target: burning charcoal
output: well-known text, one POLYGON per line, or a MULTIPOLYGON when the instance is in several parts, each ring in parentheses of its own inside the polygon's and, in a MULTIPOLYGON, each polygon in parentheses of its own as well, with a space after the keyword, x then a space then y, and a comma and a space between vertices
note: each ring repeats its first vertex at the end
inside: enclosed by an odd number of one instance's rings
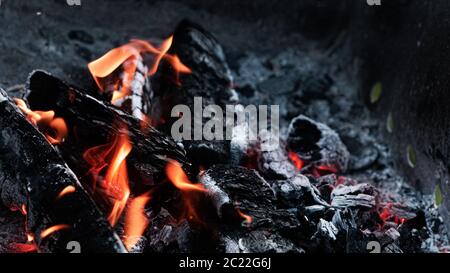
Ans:
POLYGON ((105 103, 99 101, 72 86, 68 85, 47 73, 42 71, 36 71, 30 75, 28 82, 28 92, 27 99, 32 109, 52 110, 66 121, 69 129, 69 135, 59 147, 64 157, 72 168, 79 174, 85 176, 88 167, 82 156, 87 149, 112 142, 115 136, 128 133, 132 146, 131 154, 127 157, 128 168, 133 177, 139 180, 144 184, 153 184, 161 180, 164 176, 164 169, 170 159, 177 160, 181 165, 186 163, 184 150, 169 138, 146 123, 141 131, 142 122, 105 103))
POLYGON ((335 131, 324 124, 316 122, 302 115, 301 115, 293 119, 289 127, 288 138, 288 147, 299 155, 302 160, 312 163, 318 166, 325 166, 335 168, 341 172, 345 172, 347 168, 349 157, 349 152, 335 131))
POLYGON ((278 181, 274 182, 272 186, 281 202, 289 207, 296 207, 300 205, 307 205, 318 204, 326 207, 330 207, 320 196, 319 192, 315 186, 311 185, 308 178, 302 174, 298 174, 293 177, 287 180, 278 181))
POLYGON ((15 104, 11 102, 4 91, 0 90, 0 126, 1 130, 0 139, 0 149, 2 156, 0 160, 0 189, 2 193, 2 199, 7 199, 10 206, 12 205, 12 200, 16 200, 15 206, 26 208, 27 219, 26 223, 27 231, 34 235, 35 241, 40 251, 47 252, 65 252, 68 241, 77 241, 81 246, 84 252, 126 252, 124 246, 94 203, 82 187, 74 174, 67 166, 50 143, 32 124, 27 121, 15 104), (59 240, 55 240, 57 236, 52 236, 54 231, 59 235, 59 240), (12 192, 7 188, 15 188, 17 192, 12 192), (17 188, 12 185, 21 185, 17 188), (65 191, 68 187, 71 191, 65 191))
POLYGON ((200 177, 200 181, 205 186, 218 214, 223 218, 240 218, 239 213, 236 209, 242 210, 251 215, 252 219, 252 225, 257 225, 269 222, 268 214, 274 210, 274 205, 275 195, 269 184, 260 176, 254 171, 241 167, 225 165, 216 165, 209 169, 200 177))
POLYGON ((97 83, 99 84, 102 91, 100 91, 100 96, 106 98, 106 101, 111 101, 112 104, 118 107, 127 113, 141 120, 145 120, 145 115, 150 111, 150 101, 152 96, 152 92, 149 79, 147 77, 148 69, 140 55, 136 55, 130 57, 121 64, 114 72, 103 78, 96 78, 97 83))
POLYGON ((298 171, 294 165, 289 159, 286 150, 285 146, 280 142, 279 136, 275 135, 271 131, 263 130, 259 135, 259 144, 258 163, 259 169, 265 177, 272 179, 287 179, 293 177, 298 171))

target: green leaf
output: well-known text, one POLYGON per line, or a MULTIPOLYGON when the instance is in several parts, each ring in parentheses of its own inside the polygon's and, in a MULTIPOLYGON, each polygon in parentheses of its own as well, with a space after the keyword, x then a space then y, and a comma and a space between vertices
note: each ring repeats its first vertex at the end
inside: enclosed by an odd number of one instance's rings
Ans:
POLYGON ((389 113, 387 119, 386 124, 386 128, 389 133, 392 133, 394 129, 394 122, 392 114, 393 113, 389 113))
POLYGON ((370 102, 373 104, 379 101, 380 98, 382 93, 382 86, 381 82, 377 82, 372 88, 370 95, 370 102))
POLYGON ((442 204, 443 200, 442 192, 439 184, 437 184, 435 190, 435 206, 438 207, 442 204))
POLYGON ((412 146, 410 145, 408 145, 407 150, 407 157, 408 165, 412 168, 414 168, 416 165, 416 153, 412 146))

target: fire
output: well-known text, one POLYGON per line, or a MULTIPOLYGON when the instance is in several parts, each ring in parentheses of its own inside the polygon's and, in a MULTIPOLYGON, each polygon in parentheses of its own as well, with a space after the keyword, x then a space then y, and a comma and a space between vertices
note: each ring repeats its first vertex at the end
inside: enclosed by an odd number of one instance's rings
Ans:
POLYGON ((28 108, 25 102, 21 99, 16 98, 15 101, 19 109, 25 114, 27 119, 34 125, 38 127, 44 134, 50 143, 55 145, 61 143, 68 133, 68 129, 64 119, 60 118, 55 118, 55 111, 34 111, 28 108))
POLYGON ((167 53, 171 46, 173 41, 173 35, 164 41, 158 49, 148 42, 143 40, 131 40, 129 43, 117 48, 111 50, 98 59, 88 64, 89 70, 94 79, 101 91, 104 91, 104 87, 100 80, 106 77, 115 71, 119 66, 123 65, 125 78, 123 84, 119 90, 114 91, 112 101, 113 103, 119 99, 129 95, 131 82, 136 71, 137 64, 137 60, 141 58, 141 54, 150 54, 154 55, 153 62, 147 65, 149 66, 148 76, 154 75, 156 73, 162 59, 166 59, 177 73, 177 83, 179 73, 192 73, 191 69, 184 65, 176 55, 171 55, 167 53))
POLYGON ((124 243, 127 249, 130 250, 135 246, 139 239, 139 237, 143 234, 149 223, 149 219, 147 217, 145 213, 145 205, 149 202, 150 198, 149 193, 137 197, 132 200, 129 205, 126 214, 125 218, 124 233, 125 234, 124 243))
POLYGON ((192 184, 189 180, 187 176, 179 163, 176 161, 171 160, 167 165, 166 168, 166 174, 168 178, 173 184, 174 186, 183 191, 196 191, 205 192, 207 191, 202 184, 192 184))
POLYGON ((128 137, 128 133, 122 133, 115 137, 114 141, 110 144, 97 146, 89 149, 84 153, 84 158, 92 167, 90 171, 94 179, 93 189, 96 191, 96 185, 97 181, 100 176, 100 172, 107 167, 106 173, 101 186, 106 190, 96 192, 104 195, 112 204, 112 209, 108 217, 108 220, 113 227, 116 224, 122 213, 125 207, 130 194, 127 169, 126 164, 126 158, 131 151, 132 147, 128 137))
POLYGON ((243 213, 239 208, 236 208, 236 210, 240 217, 242 217, 244 219, 243 224, 249 225, 253 222, 253 218, 252 217, 248 215, 243 213))
POLYGON ((289 157, 292 163, 293 163, 297 170, 301 170, 303 168, 304 164, 303 160, 301 160, 299 156, 295 152, 291 151, 288 152, 288 157, 289 157))
POLYGON ((40 238, 43 239, 47 237, 55 232, 62 230, 69 229, 70 227, 69 225, 63 224, 58 224, 60 225, 55 225, 46 229, 40 233, 40 238))
POLYGON ((24 205, 23 203, 20 209, 20 210, 22 214, 22 215, 26 216, 27 215, 27 211, 25 203, 24 205))
POLYGON ((76 188, 75 187, 70 185, 70 186, 65 187, 62 191, 58 194, 57 199, 61 199, 64 196, 68 194, 72 193, 76 191, 76 188))

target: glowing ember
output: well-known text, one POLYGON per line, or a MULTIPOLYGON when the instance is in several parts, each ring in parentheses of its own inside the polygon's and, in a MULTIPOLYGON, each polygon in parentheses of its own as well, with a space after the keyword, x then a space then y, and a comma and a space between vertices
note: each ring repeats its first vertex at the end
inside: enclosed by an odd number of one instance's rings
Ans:
POLYGON ((328 172, 331 173, 337 173, 338 171, 336 167, 329 165, 320 165, 316 167, 317 170, 322 171, 328 172))
POLYGON ((88 149, 84 154, 84 159, 93 166, 90 171, 94 179, 93 189, 96 191, 96 184, 101 171, 108 167, 105 177, 101 182, 102 189, 106 190, 96 192, 105 196, 112 204, 112 209, 108 218, 109 222, 113 226, 116 224, 124 209, 130 194, 130 193, 126 163, 126 159, 132 148, 128 136, 128 132, 117 135, 111 144, 98 146, 88 149))
POLYGON ((252 217, 248 215, 243 213, 239 208, 236 208, 237 213, 238 211, 239 216, 243 218, 244 219, 243 224, 247 225, 251 225, 252 221, 253 223, 253 219, 252 217))
POLYGON ((393 203, 388 203, 386 206, 379 215, 383 222, 389 221, 393 221, 394 223, 398 225, 403 224, 407 221, 406 220, 405 218, 401 218, 396 215, 392 212, 393 203))
POLYGON ((150 76, 156 73, 162 59, 167 59, 177 74, 177 83, 179 73, 191 73, 192 71, 180 61, 179 57, 168 54, 167 53, 171 46, 172 45, 173 37, 171 36, 163 42, 159 48, 156 48, 148 42, 143 40, 131 40, 129 43, 117 48, 111 50, 100 58, 88 64, 89 70, 101 91, 104 91, 105 88, 100 80, 106 77, 115 71, 119 66, 123 66, 125 78, 123 85, 119 90, 114 91, 112 101, 113 103, 119 99, 129 95, 131 82, 136 71, 137 64, 137 60, 141 58, 141 54, 154 54, 153 63, 147 64, 149 68, 148 75, 150 76))
POLYGON ((124 243, 127 249, 130 250, 134 247, 144 232, 149 223, 149 219, 147 217, 145 213, 145 207, 150 199, 149 193, 142 195, 135 198, 131 201, 128 207, 125 218, 124 235, 124 243))
POLYGON ((299 156, 295 152, 291 151, 288 152, 288 157, 289 157, 292 163, 293 163, 297 170, 301 170, 303 168, 304 164, 303 160, 301 160, 299 156))
POLYGON ((27 119, 41 130, 50 143, 55 145, 61 143, 68 133, 67 126, 65 122, 62 118, 55 118, 55 111, 31 111, 23 100, 16 98, 15 101, 19 109, 25 114, 27 119))
POLYGON ((66 187, 58 194, 57 199, 60 199, 64 196, 68 194, 72 193, 76 191, 76 188, 73 186, 68 186, 66 187))
POLYGON ((166 169, 166 174, 168 178, 173 184, 174 186, 183 191, 195 191, 206 192, 206 190, 202 184, 192 184, 189 180, 187 176, 181 166, 178 162, 172 160, 167 164, 166 169))
POLYGON ((11 252, 18 253, 32 253, 37 252, 37 247, 35 244, 21 243, 12 243, 7 247, 9 248, 11 252))
POLYGON ((47 237, 55 232, 62 230, 68 229, 71 227, 68 225, 64 224, 60 224, 48 228, 41 232, 40 237, 42 239, 46 238, 47 237))

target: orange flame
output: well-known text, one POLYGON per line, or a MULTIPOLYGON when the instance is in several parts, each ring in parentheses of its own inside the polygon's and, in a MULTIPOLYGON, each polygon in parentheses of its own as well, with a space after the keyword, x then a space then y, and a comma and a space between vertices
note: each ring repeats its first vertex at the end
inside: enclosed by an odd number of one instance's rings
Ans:
POLYGON ((174 186, 183 191, 196 191, 205 192, 207 191, 202 184, 192 184, 189 180, 187 176, 181 166, 177 161, 172 160, 167 164, 166 169, 166 174, 168 178, 173 184, 174 186))
POLYGON ((29 243, 34 241, 34 235, 30 233, 27 233, 27 242, 29 242, 29 243))
POLYGON ((64 196, 68 194, 72 193, 76 191, 76 188, 74 186, 70 185, 70 186, 65 187, 58 195, 56 199, 60 199, 64 196))
POLYGON ((70 227, 69 225, 63 224, 58 224, 60 225, 55 225, 46 229, 42 231, 40 235, 41 239, 43 239, 47 237, 55 232, 66 229, 69 229, 70 227))
POLYGON ((104 87, 100 80, 101 78, 105 78, 116 70, 119 66, 123 66, 125 78, 123 84, 119 90, 114 91, 112 101, 113 103, 119 99, 129 95, 131 86, 131 82, 136 71, 137 64, 137 60, 141 58, 141 54, 150 54, 154 55, 153 61, 151 64, 147 64, 149 68, 148 76, 152 76, 156 73, 162 59, 167 59, 177 73, 177 83, 179 73, 192 73, 191 69, 184 65, 176 55, 171 55, 167 53, 171 46, 173 41, 173 35, 164 41, 158 49, 148 42, 143 40, 131 40, 129 43, 117 48, 111 50, 98 59, 88 64, 89 70, 100 90, 104 92, 104 87))
POLYGON ((108 220, 113 227, 116 224, 122 213, 125 207, 130 194, 126 162, 126 158, 131 151, 132 147, 127 133, 122 133, 115 138, 112 144, 97 146, 89 149, 84 153, 84 157, 87 162, 91 164, 92 168, 89 172, 93 175, 94 181, 94 192, 96 189, 96 183, 99 177, 99 173, 107 166, 108 166, 105 177, 102 182, 102 186, 107 190, 103 193, 108 197, 113 204, 112 209, 108 217, 108 220), (110 159, 108 163, 108 158, 110 159))
POLYGON ((29 109, 25 102, 21 99, 15 98, 15 101, 19 109, 25 114, 27 118, 31 123, 39 128, 44 134, 50 143, 55 145, 61 143, 68 133, 67 126, 63 118, 55 118, 55 111, 33 111, 29 109))
POLYGON ((27 215, 27 211, 25 203, 24 205, 23 203, 20 209, 20 210, 22 214, 22 215, 26 216, 27 215))
POLYGON ((289 151, 288 154, 288 156, 298 171, 302 169, 304 165, 304 161, 300 159, 301 158, 297 155, 298 154, 292 151, 289 151))
POLYGON ((247 225, 249 225, 253 222, 253 218, 252 217, 248 215, 243 213, 239 208, 236 208, 236 210, 240 217, 242 217, 244 219, 243 223, 247 225))
POLYGON ((145 213, 145 205, 149 202, 150 198, 149 193, 137 197, 132 200, 129 205, 125 218, 124 232, 125 236, 124 243, 127 249, 130 250, 135 246, 138 241, 140 236, 143 234, 149 223, 149 219, 147 217, 145 213))

